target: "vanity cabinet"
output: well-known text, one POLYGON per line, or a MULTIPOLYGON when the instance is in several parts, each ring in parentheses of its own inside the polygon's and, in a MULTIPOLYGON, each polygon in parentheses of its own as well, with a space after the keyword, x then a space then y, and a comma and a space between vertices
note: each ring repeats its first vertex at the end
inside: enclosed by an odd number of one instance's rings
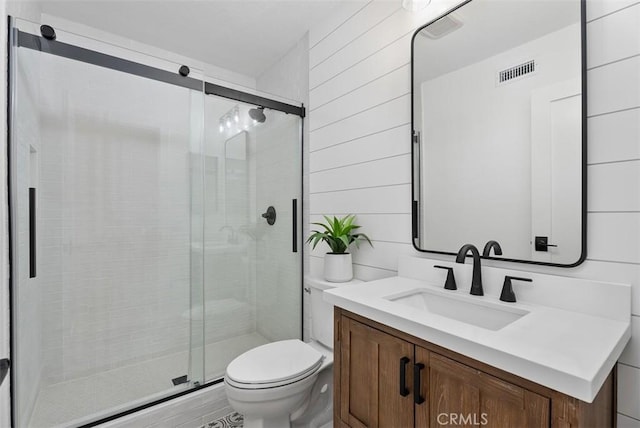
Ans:
POLYGON ((423 404, 416 406, 416 426, 424 427, 451 424, 452 417, 458 420, 452 425, 482 425, 498 427, 549 427, 550 399, 446 357, 416 346, 415 355, 416 364, 424 364, 428 372, 423 375, 423 379, 420 383, 420 394, 425 400, 423 404), (461 418, 465 418, 465 423, 460 423, 461 418), (431 403, 430 409, 425 405, 431 403))
POLYGON ((334 427, 391 427, 395 428, 455 426, 514 427, 615 427, 614 377, 611 373, 593 403, 587 403, 537 384, 339 308, 335 308, 334 387, 334 427))
POLYGON ((404 394, 399 390, 401 369, 410 370, 410 362, 408 356, 412 356, 414 345, 406 341, 346 317, 342 319, 341 332, 343 339, 341 346, 342 374, 339 381, 342 401, 340 417, 349 427, 408 427, 414 425, 414 407, 413 398, 407 390, 404 394))

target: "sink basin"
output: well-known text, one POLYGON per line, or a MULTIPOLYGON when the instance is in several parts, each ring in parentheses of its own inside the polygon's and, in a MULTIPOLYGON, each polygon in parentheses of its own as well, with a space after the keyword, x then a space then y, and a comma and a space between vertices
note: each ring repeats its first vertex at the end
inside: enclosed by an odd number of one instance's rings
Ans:
POLYGON ((473 302, 468 296, 449 296, 436 292, 424 289, 419 289, 397 295, 387 296, 387 300, 410 307, 490 330, 499 330, 526 315, 528 311, 517 308, 510 308, 484 301, 473 302))

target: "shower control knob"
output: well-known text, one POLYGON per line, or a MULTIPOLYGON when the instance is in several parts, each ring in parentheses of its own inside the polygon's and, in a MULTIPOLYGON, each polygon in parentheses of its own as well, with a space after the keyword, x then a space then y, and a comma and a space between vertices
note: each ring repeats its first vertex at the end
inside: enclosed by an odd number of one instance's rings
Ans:
POLYGON ((266 212, 262 214, 262 217, 266 219, 266 220, 269 225, 273 225, 275 223, 276 219, 276 211, 274 207, 273 206, 269 206, 266 212))

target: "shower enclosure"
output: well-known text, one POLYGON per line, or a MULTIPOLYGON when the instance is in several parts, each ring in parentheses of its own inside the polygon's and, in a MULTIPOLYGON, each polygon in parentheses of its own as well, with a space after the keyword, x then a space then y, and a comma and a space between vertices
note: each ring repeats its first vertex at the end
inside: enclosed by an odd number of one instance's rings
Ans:
POLYGON ((10 139, 9 146, 12 288, 13 424, 22 427, 81 426, 221 380, 227 364, 245 350, 275 340, 301 337, 301 248, 298 230, 301 207, 301 134, 303 108, 208 83, 200 71, 24 21, 14 21, 10 36, 10 139))

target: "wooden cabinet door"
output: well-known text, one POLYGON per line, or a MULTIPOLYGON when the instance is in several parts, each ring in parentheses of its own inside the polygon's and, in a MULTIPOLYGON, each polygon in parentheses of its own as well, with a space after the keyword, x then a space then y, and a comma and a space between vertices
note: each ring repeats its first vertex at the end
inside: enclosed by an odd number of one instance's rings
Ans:
POLYGON ((437 354, 431 353, 428 358, 429 376, 429 405, 428 424, 424 415, 417 415, 418 427, 454 427, 521 427, 526 428, 549 427, 550 404, 547 398, 437 354))
POLYGON ((367 427, 375 428, 382 427, 404 428, 414 426, 414 408, 413 397, 410 392, 412 375, 414 345, 405 341, 343 316, 340 323, 341 358, 340 401, 340 419, 352 428, 367 427), (401 394, 400 375, 403 365, 406 373, 404 381, 407 390, 401 394))

